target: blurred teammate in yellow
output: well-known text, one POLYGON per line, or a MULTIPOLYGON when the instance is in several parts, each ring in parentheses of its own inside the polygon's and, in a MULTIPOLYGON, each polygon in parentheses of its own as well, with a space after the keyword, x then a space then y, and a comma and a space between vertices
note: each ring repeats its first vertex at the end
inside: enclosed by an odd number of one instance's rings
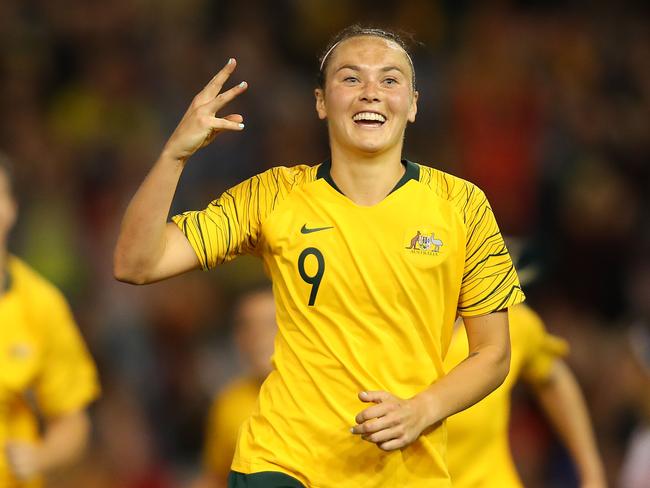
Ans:
POLYGON ((196 484, 195 488, 225 488, 236 445, 239 428, 247 417, 252 413, 257 400, 260 387, 272 368, 271 359, 277 327, 275 315, 275 305, 271 287, 268 285, 247 291, 239 299, 236 305, 234 316, 234 338, 245 369, 244 373, 226 386, 216 397, 211 408, 205 437, 206 441, 203 460, 204 472, 201 482, 196 484))
MULTIPOLYGON (((518 380, 522 380, 531 387, 537 400, 566 446, 575 463, 582 488, 604 488, 606 484, 603 467, 595 442, 587 409, 579 387, 571 371, 562 359, 568 348, 564 341, 547 333, 540 317, 524 303, 509 308, 511 351, 511 369, 503 384, 480 402, 448 419, 448 464, 454 488, 519 488, 523 486, 518 476, 511 456, 508 437, 508 429, 511 391, 518 380)), ((454 334, 445 362, 445 367, 450 370, 467 355, 467 338, 460 318, 455 327, 454 334)))
POLYGON ((83 453, 89 434, 89 422, 86 406, 98 396, 99 388, 94 364, 86 349, 64 297, 57 289, 7 250, 8 235, 17 215, 17 205, 12 192, 8 161, 0 154, 0 446, 0 488, 34 488, 42 485, 42 476, 72 462, 83 453), (43 432, 39 428, 39 419, 44 422, 43 432))

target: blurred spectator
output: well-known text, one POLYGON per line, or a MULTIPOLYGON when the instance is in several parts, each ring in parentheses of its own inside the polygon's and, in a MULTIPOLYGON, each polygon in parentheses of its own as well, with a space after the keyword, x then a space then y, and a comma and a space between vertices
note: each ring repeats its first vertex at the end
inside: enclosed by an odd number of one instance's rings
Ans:
POLYGON ((240 426, 253 410, 257 399, 260 386, 272 368, 271 359, 277 326, 275 316, 275 307, 271 285, 264 285, 244 292, 240 297, 235 308, 234 323, 234 339, 243 363, 243 373, 228 384, 215 398, 210 410, 209 419, 206 432, 204 454, 204 473, 201 479, 197 481, 195 488, 219 488, 227 486, 227 480, 240 426))

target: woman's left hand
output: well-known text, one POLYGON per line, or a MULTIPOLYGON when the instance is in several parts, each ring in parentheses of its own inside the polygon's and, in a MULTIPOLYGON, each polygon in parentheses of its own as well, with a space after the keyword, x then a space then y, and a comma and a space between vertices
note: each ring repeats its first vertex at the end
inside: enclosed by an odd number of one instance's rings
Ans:
POLYGON ((409 399, 403 399, 384 391, 370 391, 358 393, 361 401, 375 404, 360 412, 355 418, 357 424, 350 430, 354 434, 361 435, 362 439, 374 443, 383 450, 390 451, 403 448, 414 442, 426 427, 424 411, 424 407, 417 397, 409 399))

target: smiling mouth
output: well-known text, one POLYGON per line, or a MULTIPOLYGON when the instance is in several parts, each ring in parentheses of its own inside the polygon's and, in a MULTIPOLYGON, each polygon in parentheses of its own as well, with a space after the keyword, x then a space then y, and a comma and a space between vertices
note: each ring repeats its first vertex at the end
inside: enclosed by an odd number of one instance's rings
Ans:
POLYGON ((353 116, 353 120, 357 125, 365 127, 381 127, 386 121, 386 117, 382 114, 375 112, 359 112, 353 116))

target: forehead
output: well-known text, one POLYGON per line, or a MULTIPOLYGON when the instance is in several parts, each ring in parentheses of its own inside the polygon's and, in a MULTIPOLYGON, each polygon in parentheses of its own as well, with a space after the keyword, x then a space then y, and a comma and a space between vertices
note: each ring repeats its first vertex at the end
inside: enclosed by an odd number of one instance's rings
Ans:
POLYGON ((398 44, 391 40, 374 36, 357 36, 342 41, 334 50, 331 55, 331 60, 329 65, 335 69, 341 65, 349 64, 358 66, 371 65, 395 65, 409 72, 410 66, 405 50, 398 44))

